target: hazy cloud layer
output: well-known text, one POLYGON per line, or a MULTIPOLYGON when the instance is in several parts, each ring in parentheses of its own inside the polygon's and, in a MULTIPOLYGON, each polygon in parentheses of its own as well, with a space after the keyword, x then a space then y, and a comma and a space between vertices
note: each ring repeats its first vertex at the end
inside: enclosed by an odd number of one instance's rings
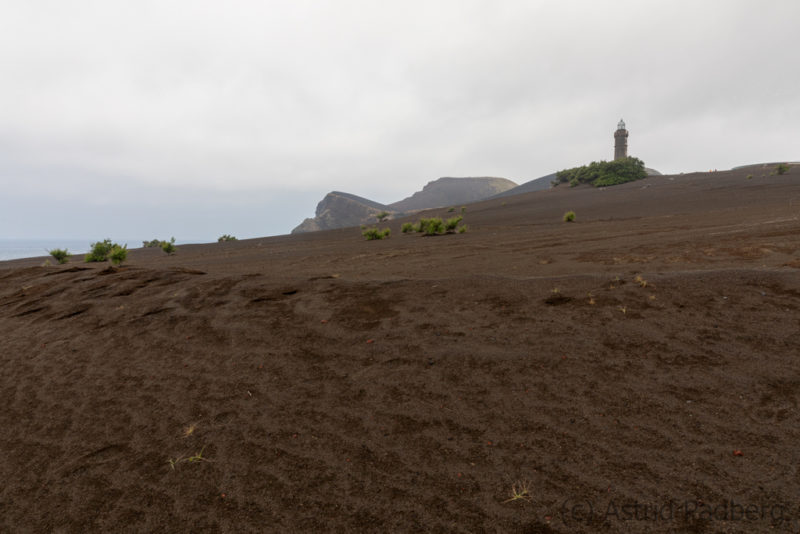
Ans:
POLYGON ((0 237, 117 236, 212 238, 223 233, 251 236, 286 233, 312 211, 327 190, 344 190, 386 202, 398 200, 439 176, 500 175, 520 183, 565 167, 613 156, 613 131, 620 116, 628 123, 630 152, 662 172, 721 169, 745 163, 800 158, 796 117, 800 116, 800 76, 797 69, 799 3, 787 1, 600 1, 570 2, 408 1, 404 2, 334 1, 54 1, 0 2, 0 237))

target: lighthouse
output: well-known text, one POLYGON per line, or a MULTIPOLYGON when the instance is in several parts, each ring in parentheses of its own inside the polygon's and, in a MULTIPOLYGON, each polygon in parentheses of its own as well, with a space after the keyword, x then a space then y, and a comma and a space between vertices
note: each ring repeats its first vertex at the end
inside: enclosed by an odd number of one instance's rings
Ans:
POLYGON ((614 134, 615 141, 614 160, 623 159, 627 157, 627 141, 628 133, 624 122, 621 118, 614 134))

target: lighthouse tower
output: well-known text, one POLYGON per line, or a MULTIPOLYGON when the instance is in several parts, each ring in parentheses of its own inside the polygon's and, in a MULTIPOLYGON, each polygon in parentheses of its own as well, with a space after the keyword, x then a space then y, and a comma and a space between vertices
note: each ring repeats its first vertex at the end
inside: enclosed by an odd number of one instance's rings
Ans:
POLYGON ((627 143, 628 133, 624 122, 621 118, 614 134, 615 142, 614 160, 623 159, 627 157, 627 143))

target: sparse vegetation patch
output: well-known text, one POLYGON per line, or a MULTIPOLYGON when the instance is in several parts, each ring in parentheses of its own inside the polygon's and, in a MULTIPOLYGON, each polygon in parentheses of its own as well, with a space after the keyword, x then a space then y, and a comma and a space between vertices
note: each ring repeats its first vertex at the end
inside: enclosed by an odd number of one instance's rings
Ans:
POLYGON ((459 215, 448 219, 444 221, 440 218, 423 218, 416 224, 411 226, 410 231, 421 233, 427 236, 437 235, 451 233, 462 233, 466 232, 466 225, 457 226, 463 220, 463 216, 459 215))
POLYGON ((175 243, 175 239, 173 236, 170 241, 163 241, 159 244, 162 251, 169 255, 174 254, 176 250, 175 243))
POLYGON ((105 240, 96 242, 91 245, 91 250, 85 257, 85 262, 103 262, 108 260, 109 255, 114 247, 120 247, 116 243, 112 243, 110 239, 105 239, 105 240))
POLYGON ((380 240, 389 238, 391 231, 389 228, 379 229, 375 227, 367 228, 362 231, 362 236, 364 236, 366 240, 380 240))
POLYGON ((143 241, 143 248, 161 248, 165 253, 170 255, 174 254, 176 250, 175 243, 175 239, 173 236, 170 241, 154 239, 150 241, 143 241))
POLYGON ((54 249, 49 251, 49 254, 60 264, 64 264, 68 262, 69 258, 69 253, 67 249, 54 249))
POLYGON ((119 266, 126 260, 127 256, 127 245, 121 246, 115 243, 112 248, 109 254, 109 258, 113 265, 119 266))
POLYGON ((627 158, 606 162, 608 161, 593 162, 588 165, 559 171, 551 185, 556 186, 562 183, 568 183, 572 187, 584 184, 588 184, 598 187, 611 186, 645 178, 647 174, 643 161, 634 157, 627 158))
POLYGON ((445 228, 444 223, 441 218, 424 218, 420 220, 420 231, 426 235, 434 235, 438 234, 443 233, 445 228))
POLYGON ((448 219, 444 224, 444 228, 446 233, 451 233, 455 231, 459 222, 463 220, 463 216, 457 216, 448 219))
POLYGON ((576 218, 576 215, 574 211, 569 211, 564 214, 563 218, 564 222, 574 222, 576 218))
POLYGON ((237 237, 230 235, 226 234, 224 235, 223 235, 218 238, 218 242, 237 241, 237 237))

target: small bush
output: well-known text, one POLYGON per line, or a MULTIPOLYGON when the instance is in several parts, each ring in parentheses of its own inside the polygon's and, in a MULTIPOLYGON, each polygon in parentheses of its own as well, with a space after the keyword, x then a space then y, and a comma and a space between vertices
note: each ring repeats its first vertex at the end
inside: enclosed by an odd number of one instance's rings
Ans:
POLYGON ((385 211, 382 212, 376 215, 378 222, 384 222, 389 215, 389 213, 385 211))
POLYGON ((157 248, 162 246, 163 241, 156 239, 154 239, 150 241, 143 241, 143 247, 146 248, 157 248))
POLYGON ((123 246, 119 246, 118 244, 114 244, 109 254, 109 257, 113 265, 120 265, 126 260, 127 256, 127 245, 123 246))
POLYGON ((420 232, 427 236, 449 233, 453 233, 457 232, 462 233, 466 231, 459 228, 458 224, 463 220, 463 216, 459 215, 448 219, 444 221, 440 218, 422 218, 416 225, 412 225, 411 231, 420 232))
POLYGON ((466 207, 464 206, 461 207, 461 212, 462 214, 465 213, 466 209, 466 207))
POLYGON ((455 207, 451 207, 448 209, 448 213, 451 213, 455 211, 455 207))
POLYGON ((174 254, 176 250, 175 243, 175 239, 173 236, 170 241, 160 241, 160 247, 162 251, 169 255, 174 254))
POLYGON ((113 248, 117 244, 112 244, 111 239, 105 239, 105 240, 96 242, 91 245, 91 250, 85 257, 85 262, 101 262, 106 261, 113 248))
POLYGON ((412 223, 409 222, 405 223, 401 226, 401 232, 404 233, 410 233, 416 231, 414 226, 412 223))
POLYGON ((457 216, 448 219, 444 224, 444 228, 445 232, 450 233, 455 232, 457 226, 459 222, 463 220, 463 216, 457 216))
POLYGON ((365 229, 362 233, 366 240, 376 240, 387 239, 390 235, 391 229, 387 228, 380 230, 374 227, 365 229))
POLYGON ((574 211, 569 211, 564 214, 563 218, 564 222, 574 222, 576 217, 576 215, 574 211))
POLYGON ((458 228, 458 233, 461 234, 465 233, 467 230, 467 225, 462 225, 462 226, 458 228))
POLYGON ((49 254, 60 264, 64 264, 68 262, 70 256, 67 249, 54 249, 49 251, 49 254))
POLYGON ((748 175, 747 175, 746 179, 750 180, 754 177, 752 176, 754 175, 750 174, 748 175))
POLYGON ((784 174, 789 170, 789 166, 785 163, 781 163, 775 167, 775 172, 780 175, 784 174))
POLYGON ((444 232, 444 224, 441 218, 422 218, 419 223, 419 231, 427 235, 435 235, 444 232))
POLYGON ((224 235, 223 235, 218 238, 218 242, 237 241, 237 237, 230 235, 226 234, 224 235))

